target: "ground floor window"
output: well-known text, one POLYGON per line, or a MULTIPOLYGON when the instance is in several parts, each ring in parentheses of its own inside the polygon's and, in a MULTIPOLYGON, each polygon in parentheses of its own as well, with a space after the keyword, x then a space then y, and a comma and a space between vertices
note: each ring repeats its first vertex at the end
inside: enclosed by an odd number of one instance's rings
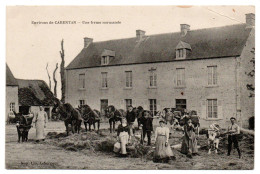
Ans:
POLYGON ((85 100, 79 100, 79 105, 81 106, 85 105, 85 100))
POLYGON ((105 113, 105 109, 107 108, 108 104, 108 100, 106 99, 101 99, 101 107, 100 111, 103 116, 105 113))
POLYGON ((153 116, 157 115, 156 114, 157 109, 157 105, 156 102, 157 104, 156 99, 149 99, 149 105, 150 111, 151 111, 153 116))
POLYGON ((11 102, 9 107, 10 111, 15 111, 15 103, 13 102, 11 102))
POLYGON ((132 105, 132 99, 125 99, 126 109, 127 111, 128 107, 128 106, 132 105))
POLYGON ((176 108, 181 109, 186 109, 187 105, 186 107, 186 99, 176 99, 176 108))
POLYGON ((218 118, 218 114, 217 109, 218 108, 217 103, 217 99, 207 99, 207 117, 210 118, 218 118))

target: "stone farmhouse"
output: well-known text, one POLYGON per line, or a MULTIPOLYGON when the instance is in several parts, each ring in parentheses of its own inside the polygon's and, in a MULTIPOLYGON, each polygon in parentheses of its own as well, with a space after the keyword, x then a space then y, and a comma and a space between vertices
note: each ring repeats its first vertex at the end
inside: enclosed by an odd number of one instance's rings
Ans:
POLYGON ((84 38, 84 47, 71 63, 66 68, 66 102, 70 103, 74 106, 85 104, 90 105, 93 109, 98 109, 102 112, 107 105, 113 105, 120 109, 126 109, 127 105, 141 106, 152 111, 154 114, 158 111, 166 107, 185 108, 189 110, 196 110, 201 119, 201 126, 205 127, 214 122, 218 122, 223 126, 228 125, 230 117, 236 117, 240 125, 244 127, 248 127, 248 118, 254 115, 254 98, 249 98, 249 92, 246 86, 249 83, 254 83, 254 78, 250 78, 246 73, 253 68, 251 60, 255 55, 251 52, 255 47, 255 15, 251 13, 246 15, 246 22, 239 24, 227 26, 203 29, 192 30, 189 24, 180 24, 180 32, 151 35, 145 35, 146 31, 136 30, 136 36, 132 38, 93 42, 93 38, 84 38))

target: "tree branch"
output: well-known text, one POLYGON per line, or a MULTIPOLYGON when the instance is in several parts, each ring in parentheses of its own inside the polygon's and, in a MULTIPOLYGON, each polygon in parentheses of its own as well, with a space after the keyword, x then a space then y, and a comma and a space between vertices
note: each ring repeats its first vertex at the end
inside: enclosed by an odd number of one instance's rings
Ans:
POLYGON ((48 71, 48 64, 47 62, 46 69, 49 81, 49 87, 51 91, 51 78, 48 71))

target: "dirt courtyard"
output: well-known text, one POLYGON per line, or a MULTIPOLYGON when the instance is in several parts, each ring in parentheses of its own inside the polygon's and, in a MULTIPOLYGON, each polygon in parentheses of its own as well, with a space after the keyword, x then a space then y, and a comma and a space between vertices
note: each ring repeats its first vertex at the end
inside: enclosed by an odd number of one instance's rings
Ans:
MULTIPOLYGON (((238 159, 237 151, 233 150, 230 157, 226 156, 226 148, 220 147, 220 154, 214 154, 208 155, 205 148, 206 144, 206 138, 202 135, 199 140, 198 144, 201 148, 199 150, 199 156, 196 156, 191 159, 180 153, 177 149, 173 149, 177 159, 168 163, 155 163, 151 160, 143 158, 135 158, 129 157, 125 158, 121 158, 112 152, 90 151, 91 150, 77 151, 70 151, 58 146, 55 146, 52 139, 47 139, 43 142, 36 144, 33 140, 35 137, 35 128, 32 128, 29 133, 29 141, 25 143, 17 143, 17 133, 15 125, 6 125, 6 146, 5 153, 6 169, 36 169, 34 168, 42 169, 135 169, 149 169, 153 170, 158 169, 181 169, 185 170, 194 169, 204 169, 208 170, 213 169, 230 169, 234 170, 245 169, 254 169, 254 151, 250 149, 246 140, 240 140, 245 142, 241 143, 242 159, 238 159)), ((61 133, 65 131, 65 127, 63 122, 49 122, 46 129, 46 132, 54 132, 61 133)), ((181 137, 180 132, 175 132, 171 137, 170 145, 174 145, 176 137, 181 137)), ((108 124, 101 123, 101 131, 108 133, 108 124)), ((92 132, 88 132, 84 134, 95 134, 92 132)), ((153 138, 151 142, 154 142, 153 138)))

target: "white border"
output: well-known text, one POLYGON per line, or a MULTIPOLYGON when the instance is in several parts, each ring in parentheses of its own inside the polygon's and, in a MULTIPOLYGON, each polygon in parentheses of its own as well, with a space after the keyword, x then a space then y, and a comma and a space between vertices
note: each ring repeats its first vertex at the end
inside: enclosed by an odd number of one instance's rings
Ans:
MULTIPOLYGON (((151 1, 144 1, 140 2, 140 0, 97 0, 95 1, 71 0, 21 0, 2 0, 0 3, 0 14, 1 18, 0 25, 1 23, 0 32, 0 49, 1 47, 0 55, 0 71, 1 81, 0 96, 2 96, 1 105, 0 103, 1 111, 1 122, 2 126, 0 127, 1 147, 0 146, 1 154, 1 158, 0 167, 1 173, 28 173, 36 172, 43 173, 47 172, 54 173, 70 173, 76 171, 66 170, 5 170, 5 140, 4 136, 5 124, 5 118, 4 114, 5 110, 5 54, 6 50, 5 46, 6 40, 6 6, 23 5, 28 5, 33 6, 38 5, 79 5, 77 6, 84 5, 96 6, 103 5, 101 6, 124 5, 146 5, 150 6, 159 5, 217 5, 256 5, 256 29, 258 29, 259 20, 258 19, 259 1, 253 0, 221 0, 215 1, 199 0, 195 1, 189 0, 176 0, 173 2, 169 0, 151 1)), ((198 173, 202 174, 207 173, 226 172, 255 173, 260 171, 260 166, 256 164, 259 160, 259 149, 255 149, 255 169, 252 171, 225 171, 203 171, 205 170, 191 171, 170 170, 166 171, 146 171, 150 174, 157 174, 162 172, 173 173, 198 173)), ((99 171, 91 170, 93 171, 80 170, 75 172, 85 173, 87 172, 93 173, 97 172, 102 173, 119 173, 124 172, 128 173, 137 172, 146 172, 144 171, 104 171, 106 170, 99 171)), ((258 59, 256 62, 256 86, 258 86, 260 81, 259 78, 259 74, 257 68, 259 66, 258 59)), ((255 100, 256 106, 260 103, 258 90, 256 90, 255 100)), ((259 114, 259 108, 256 107, 255 116, 256 114, 256 125, 258 125, 259 121, 257 117, 259 114)), ((255 144, 255 148, 260 147, 259 140, 257 135, 255 144)), ((258 32, 256 32, 256 46, 259 43, 258 32)), ((256 134, 259 135, 259 130, 256 126, 256 134)), ((258 49, 256 49, 256 57, 258 57, 258 49)))

